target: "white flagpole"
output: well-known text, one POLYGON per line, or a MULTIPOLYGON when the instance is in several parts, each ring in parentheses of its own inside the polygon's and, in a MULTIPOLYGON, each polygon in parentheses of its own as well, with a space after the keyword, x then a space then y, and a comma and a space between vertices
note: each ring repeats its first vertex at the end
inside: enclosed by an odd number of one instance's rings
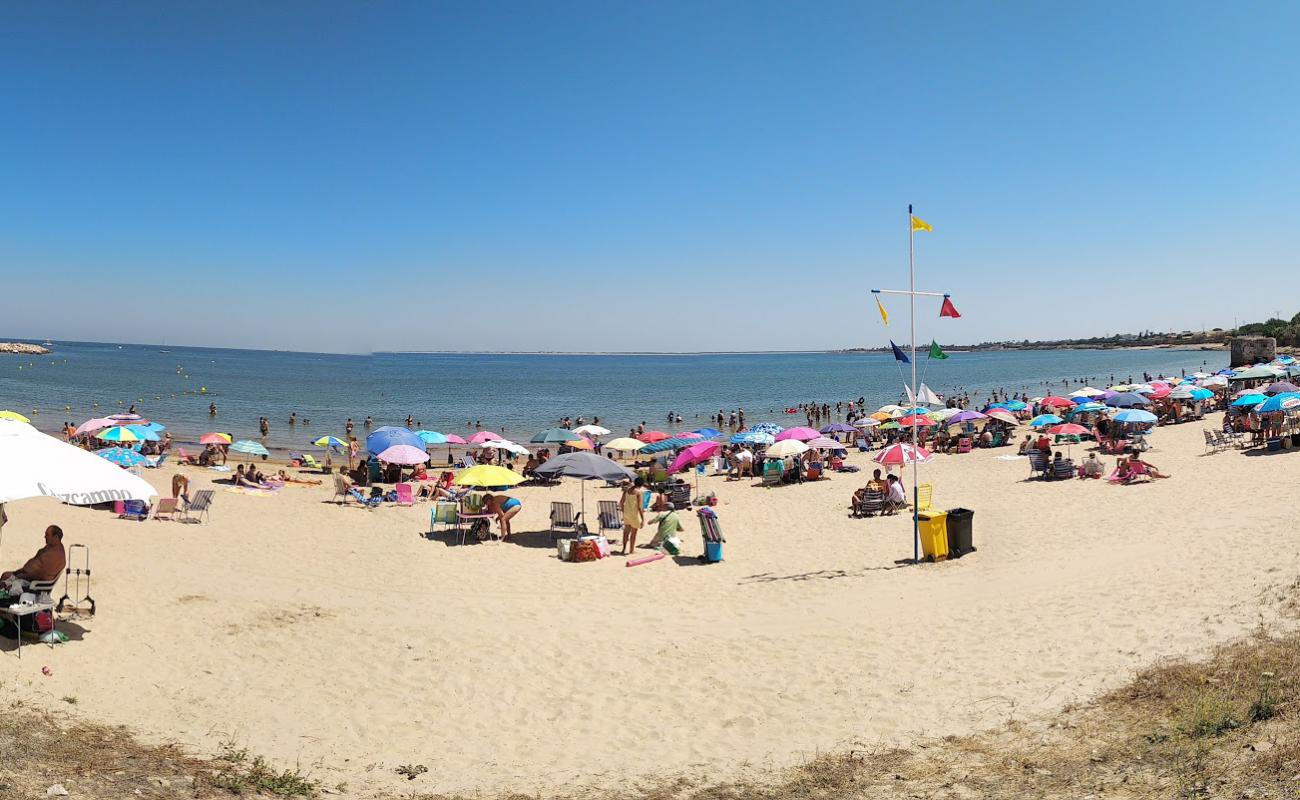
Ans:
MULTIPOLYGON (((914 418, 917 399, 916 334, 915 305, 916 299, 914 253, 914 235, 912 207, 909 203, 908 210, 909 255, 909 273, 910 281, 909 288, 911 335, 912 408, 911 413, 914 418)), ((913 494, 914 561, 919 562, 919 504, 917 500, 919 481, 919 468, 916 460, 918 443, 918 426, 915 420, 912 426, 913 462, 913 494)))

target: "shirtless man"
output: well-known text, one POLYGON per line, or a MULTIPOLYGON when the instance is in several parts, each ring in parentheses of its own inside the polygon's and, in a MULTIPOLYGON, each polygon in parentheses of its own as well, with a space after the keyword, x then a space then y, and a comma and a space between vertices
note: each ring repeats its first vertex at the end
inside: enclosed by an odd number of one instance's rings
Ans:
POLYGON ((28 582, 53 580, 61 574, 66 566, 66 552, 62 541, 63 533, 58 525, 49 525, 45 531, 44 536, 45 543, 32 558, 17 570, 0 573, 0 582, 6 583, 14 579, 20 579, 28 582))

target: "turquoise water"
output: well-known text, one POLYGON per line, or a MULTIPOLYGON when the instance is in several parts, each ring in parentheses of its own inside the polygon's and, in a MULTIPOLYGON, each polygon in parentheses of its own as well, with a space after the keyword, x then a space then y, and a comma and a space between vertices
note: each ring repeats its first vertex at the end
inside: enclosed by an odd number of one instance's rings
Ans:
MULTIPOLYGON (((0 407, 38 415, 32 420, 45 431, 124 409, 134 402, 139 413, 163 423, 183 442, 211 429, 230 431, 238 438, 257 438, 259 416, 271 419, 268 446, 295 449, 324 434, 342 435, 345 419, 352 417, 359 435, 368 413, 377 425, 401 425, 409 413, 423 428, 466 435, 475 422, 520 442, 565 416, 599 417, 616 435, 645 420, 647 427, 670 431, 702 426, 720 409, 745 408, 748 422, 790 420, 781 410, 801 403, 846 401, 865 396, 870 407, 898 401, 904 384, 896 362, 886 354, 804 353, 649 355, 378 354, 362 356, 177 347, 163 354, 157 346, 56 342, 53 354, 39 357, 0 356, 0 407), (680 427, 665 422, 670 410, 683 417, 680 427), (310 424, 287 425, 291 411, 310 424), (207 415, 210 401, 219 407, 215 421, 207 415)), ((1100 387, 1148 372, 1173 374, 1226 367, 1226 352, 1075 350, 954 353, 945 361, 917 361, 927 383, 938 393, 966 391, 986 401, 992 388, 1035 394, 1068 389, 1061 381, 1082 379, 1100 387)))

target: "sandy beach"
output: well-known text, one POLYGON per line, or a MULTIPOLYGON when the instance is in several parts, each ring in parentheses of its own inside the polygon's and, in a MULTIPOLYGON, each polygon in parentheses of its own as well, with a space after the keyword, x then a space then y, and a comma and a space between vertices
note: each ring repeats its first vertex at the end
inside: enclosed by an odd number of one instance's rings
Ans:
MULTIPOLYGON (((687 518, 686 557, 627 569, 619 556, 586 565, 559 562, 546 529, 550 500, 579 500, 578 483, 515 490, 524 505, 513 542, 455 545, 445 533, 428 540, 430 504, 369 510, 331 504, 332 487, 287 487, 271 498, 218 490, 209 523, 131 522, 42 499, 11 504, 2 550, 6 567, 31 555, 47 522, 62 524, 68 542, 90 545, 98 616, 62 624, 75 641, 57 648, 26 647, 20 662, 8 647, 7 701, 34 701, 60 714, 126 725, 146 737, 210 753, 228 739, 358 797, 393 791, 532 791, 586 786, 610 788, 682 775, 701 781, 781 768, 822 752, 966 732, 1047 713, 1121 682, 1135 669, 1168 656, 1198 654, 1271 618, 1270 588, 1296 580, 1300 554, 1287 544, 1296 524, 1292 490, 1300 474, 1300 453, 1203 455, 1201 428, 1219 424, 1217 413, 1204 423, 1157 428, 1149 458, 1172 479, 1120 487, 1095 481, 1029 482, 1026 460, 998 460, 1008 449, 940 457, 922 468, 922 480, 935 485, 935 506, 973 508, 977 553, 954 562, 898 567, 911 552, 909 517, 848 519, 847 497, 869 474, 868 454, 849 456, 865 472, 774 490, 707 476, 700 489, 718 492, 726 561, 701 566, 698 525, 687 518), (394 773, 402 763, 429 766, 416 785, 394 773)), ((165 496, 173 469, 145 473, 165 496)), ((198 489, 221 474, 184 467, 198 489)), ((588 509, 616 492, 588 484, 588 509)))

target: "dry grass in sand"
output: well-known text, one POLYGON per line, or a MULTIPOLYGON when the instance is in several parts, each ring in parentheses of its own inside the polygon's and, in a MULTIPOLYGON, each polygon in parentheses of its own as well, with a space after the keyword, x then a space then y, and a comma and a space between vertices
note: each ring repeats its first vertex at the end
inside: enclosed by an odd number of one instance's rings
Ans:
MULTIPOLYGON (((708 785, 687 781, 567 795, 574 800, 785 800, 789 798, 1166 798, 1171 797, 1300 798, 1300 635, 1263 632, 1219 648, 1204 662, 1169 662, 1142 671, 1127 685, 1043 721, 1010 723, 1000 730, 930 741, 911 748, 825 755, 791 770, 752 780, 708 785)), ((295 770, 278 770, 228 745, 216 759, 193 758, 172 747, 144 747, 122 730, 82 724, 60 728, 49 715, 19 708, 0 717, 0 797, 44 797, 48 786, 60 782, 77 798, 251 795, 309 796, 350 794, 346 787, 323 788, 295 770)), ((467 800, 467 796, 421 793, 419 783, 437 783, 437 765, 411 765, 396 770, 412 781, 412 792, 391 795, 421 800, 467 800)), ((499 800, 566 795, 508 795, 499 800)), ((1294 616, 1297 581, 1289 601, 1294 616)))

